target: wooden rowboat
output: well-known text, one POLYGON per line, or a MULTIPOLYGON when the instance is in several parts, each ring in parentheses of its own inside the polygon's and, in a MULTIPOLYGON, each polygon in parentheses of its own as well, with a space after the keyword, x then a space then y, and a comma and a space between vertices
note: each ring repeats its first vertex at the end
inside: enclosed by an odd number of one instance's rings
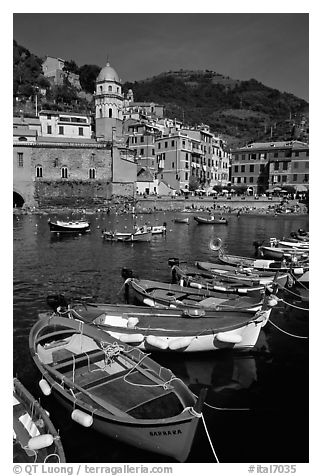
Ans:
POLYGON ((102 234, 103 239, 107 241, 131 242, 147 242, 151 241, 152 237, 152 232, 150 231, 146 231, 138 230, 132 233, 124 232, 103 231, 102 234))
POLYGON ((174 218, 174 222, 176 223, 180 223, 189 224, 189 217, 182 217, 184 218, 176 217, 178 218, 174 218))
POLYGON ((237 311, 242 310, 252 312, 256 312, 261 309, 263 301, 263 296, 255 297, 243 297, 229 293, 218 292, 203 288, 199 289, 149 280, 145 280, 134 278, 128 278, 125 282, 125 292, 128 288, 132 292, 136 300, 142 304, 152 307, 165 308, 171 307, 174 308, 185 308, 189 307, 196 308, 205 308, 226 311, 236 310, 237 311))
POLYGON ((222 217, 218 218, 216 218, 212 216, 211 218, 207 218, 198 216, 194 216, 194 220, 197 221, 198 224, 228 224, 228 220, 222 217))
POLYGON ((13 463, 45 463, 65 463, 65 457, 60 438, 47 413, 40 404, 29 392, 22 384, 16 377, 13 381, 13 463))
POLYGON ((55 222, 49 219, 48 222, 50 230, 50 232, 59 233, 84 233, 90 231, 90 223, 86 221, 70 221, 68 222, 57 220, 55 222))
POLYGON ((256 344, 261 328, 265 325, 270 313, 270 309, 260 311, 256 314, 249 312, 219 311, 203 309, 158 309, 141 306, 119 304, 115 305, 99 303, 77 302, 69 304, 67 308, 60 305, 61 301, 58 297, 48 297, 47 301, 55 312, 100 327, 111 336, 146 351, 189 352, 211 351, 224 348, 249 349, 256 344))
POLYGON ((95 326, 88 325, 83 322, 55 316, 38 320, 31 330, 29 338, 29 344, 32 357, 42 375, 40 386, 45 396, 51 393, 71 412, 71 418, 82 426, 91 427, 103 434, 139 448, 168 456, 180 461, 185 461, 189 454, 201 414, 204 394, 197 400, 187 386, 168 369, 162 367, 138 349, 117 340, 95 326))

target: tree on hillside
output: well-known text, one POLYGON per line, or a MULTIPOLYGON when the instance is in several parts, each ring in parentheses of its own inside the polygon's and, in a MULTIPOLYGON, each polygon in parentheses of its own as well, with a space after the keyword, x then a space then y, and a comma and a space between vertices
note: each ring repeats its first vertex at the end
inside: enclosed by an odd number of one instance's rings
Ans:
POLYGON ((63 71, 67 72, 65 73, 70 73, 79 74, 79 68, 74 60, 64 61, 63 71))
POLYGON ((101 68, 99 66, 95 65, 91 65, 85 64, 79 68, 79 77, 81 86, 84 91, 91 94, 95 91, 95 82, 101 68))

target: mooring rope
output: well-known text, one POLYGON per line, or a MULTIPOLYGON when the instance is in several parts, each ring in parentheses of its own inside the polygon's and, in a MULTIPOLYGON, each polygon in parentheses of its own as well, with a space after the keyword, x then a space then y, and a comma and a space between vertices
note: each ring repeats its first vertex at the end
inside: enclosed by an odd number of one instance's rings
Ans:
POLYGON ((201 414, 201 418, 203 423, 206 434, 214 456, 217 463, 219 463, 219 460, 217 456, 211 440, 206 424, 203 414, 201 414))
POLYGON ((283 302, 286 305, 300 310, 309 312, 309 308, 305 308, 297 306, 286 301, 281 298, 279 298, 279 301, 283 302))
MULTIPOLYGON (((301 299, 304 297, 300 295, 296 293, 295 293, 284 286, 280 284, 278 284, 278 286, 279 288, 284 290, 285 291, 286 291, 291 294, 301 299)), ((305 289, 307 289, 306 287, 305 289)))
POLYGON ((268 322, 269 322, 276 328, 283 333, 291 337, 297 338, 300 339, 307 339, 310 337, 306 336, 300 336, 293 334, 290 333, 284 330, 279 327, 269 319, 268 322))

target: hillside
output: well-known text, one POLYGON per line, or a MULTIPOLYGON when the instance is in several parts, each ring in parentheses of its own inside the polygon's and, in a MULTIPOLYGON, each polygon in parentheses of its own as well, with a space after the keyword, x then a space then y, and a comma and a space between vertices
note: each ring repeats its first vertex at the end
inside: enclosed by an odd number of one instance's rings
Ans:
POLYGON ((235 80, 212 71, 175 71, 161 74, 149 79, 124 84, 124 90, 133 89, 135 101, 152 101, 165 105, 167 117, 183 120, 190 125, 204 123, 209 125, 211 130, 225 136, 229 143, 233 145, 243 144, 255 140, 288 140, 296 137, 303 140, 307 140, 308 119, 308 103, 291 94, 272 89, 253 79, 246 81, 235 80))
MULTIPOLYGON (((123 84, 123 91, 126 95, 128 89, 133 89, 135 102, 154 102, 165 105, 165 116, 183 121, 186 125, 208 124, 212 132, 222 135, 231 147, 254 141, 299 139, 308 142, 308 103, 291 94, 272 89, 253 79, 246 81, 236 80, 212 71, 188 71, 182 70, 163 73, 141 81, 123 84)), ((84 65, 79 68, 73 60, 65 61, 65 66, 79 75, 83 91, 77 91, 67 81, 61 86, 52 86, 42 74, 42 59, 33 54, 13 41, 13 84, 14 114, 21 110, 30 115, 34 114, 34 97, 39 88, 47 91, 45 96, 38 95, 39 106, 47 109, 70 110, 81 112, 95 111, 92 99, 96 78, 100 69, 97 65, 84 65)))

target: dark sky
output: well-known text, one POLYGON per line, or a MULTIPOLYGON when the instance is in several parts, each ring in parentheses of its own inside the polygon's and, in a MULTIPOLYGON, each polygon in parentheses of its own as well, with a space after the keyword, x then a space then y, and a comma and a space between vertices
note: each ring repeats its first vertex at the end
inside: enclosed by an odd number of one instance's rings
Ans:
POLYGON ((309 100, 309 15, 305 13, 129 13, 15 13, 13 17, 13 38, 20 44, 39 56, 47 55, 75 61, 80 66, 87 64, 105 65, 107 56, 123 82, 144 79, 165 71, 184 69, 209 69, 236 79, 247 79, 254 78, 268 86, 291 93, 304 99, 309 100))

